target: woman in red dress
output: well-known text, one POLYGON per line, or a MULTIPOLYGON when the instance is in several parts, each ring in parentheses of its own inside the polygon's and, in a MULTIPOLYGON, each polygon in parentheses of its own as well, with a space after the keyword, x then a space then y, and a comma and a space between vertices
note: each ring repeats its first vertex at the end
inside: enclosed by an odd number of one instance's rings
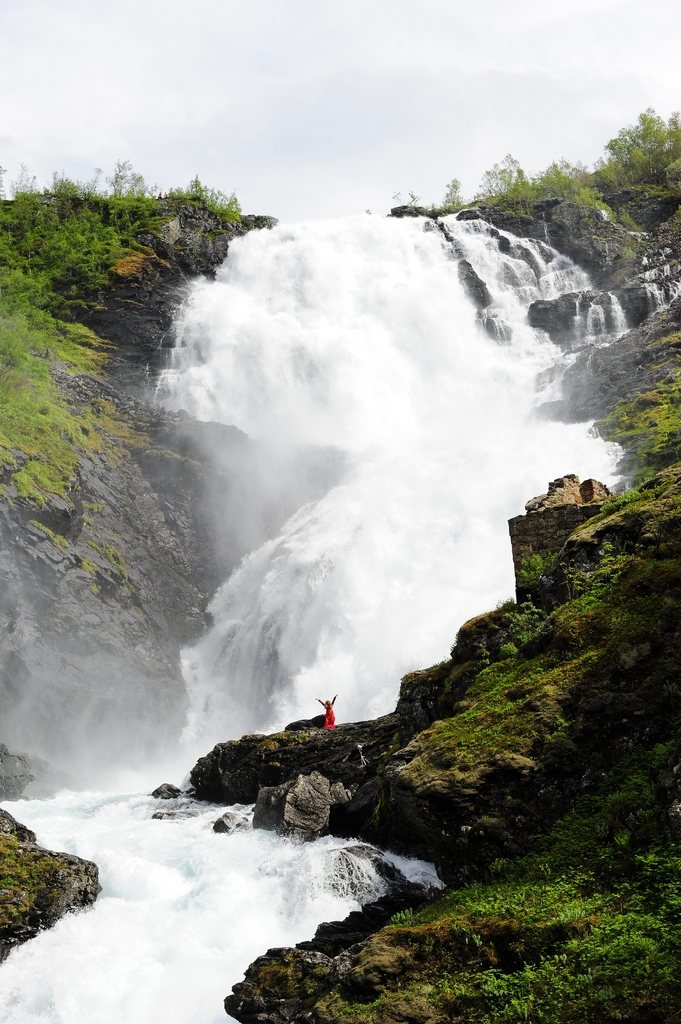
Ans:
POLYGON ((336 694, 331 702, 328 700, 324 701, 318 698, 317 697, 318 702, 325 708, 325 716, 324 729, 331 729, 335 728, 335 714, 333 708, 336 699, 338 695, 336 694))

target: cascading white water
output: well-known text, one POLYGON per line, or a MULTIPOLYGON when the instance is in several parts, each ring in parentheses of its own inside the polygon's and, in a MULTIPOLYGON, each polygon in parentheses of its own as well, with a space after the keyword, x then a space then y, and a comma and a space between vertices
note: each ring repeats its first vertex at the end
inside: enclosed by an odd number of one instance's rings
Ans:
MULTIPOLYGON (((63 918, 56 926, 14 950, 0 969, 0 1021, 4 1024, 218 1024, 233 1019, 224 1015, 223 1000, 251 961, 271 946, 292 944, 311 937, 320 921, 340 919, 387 890, 383 879, 355 842, 328 837, 309 844, 277 838, 273 833, 251 830, 222 836, 212 832, 211 824, 225 808, 205 804, 196 816, 172 822, 151 819, 159 803, 148 797, 64 792, 53 800, 16 802, 5 805, 18 820, 30 823, 43 844, 52 849, 65 849, 98 862, 103 891, 92 910, 63 918)), ((434 869, 422 862, 393 857, 392 863, 419 884, 439 885, 434 869)))
POLYGON ((340 449, 345 457, 345 476, 322 499, 299 510, 274 538, 246 559, 211 602, 215 625, 186 658, 185 673, 192 706, 187 736, 201 747, 249 729, 280 727, 289 719, 314 715, 316 698, 339 692, 338 713, 346 721, 391 710, 402 673, 445 657, 460 623, 512 593, 513 579, 506 521, 555 476, 565 472, 612 478, 613 451, 582 427, 536 421, 532 409, 549 395, 535 392, 536 373, 556 363, 560 353, 526 322, 529 302, 590 287, 588 275, 543 243, 516 239, 479 221, 446 220, 446 227, 490 290, 494 304, 484 314, 503 326, 504 346, 486 335, 458 279, 456 259, 439 230, 424 230, 423 220, 392 220, 366 216, 252 233, 235 243, 216 281, 196 285, 179 319, 177 359, 160 387, 165 401, 198 417, 235 424, 254 437, 287 446, 324 445, 340 449))

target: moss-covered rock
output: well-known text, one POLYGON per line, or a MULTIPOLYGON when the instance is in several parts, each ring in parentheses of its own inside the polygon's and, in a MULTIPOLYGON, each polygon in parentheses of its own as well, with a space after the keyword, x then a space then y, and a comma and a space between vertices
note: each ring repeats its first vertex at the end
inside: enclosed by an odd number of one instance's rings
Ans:
POLYGON ((39 931, 52 925, 68 912, 84 908, 92 904, 99 893, 98 870, 95 864, 72 855, 44 850, 36 844, 34 834, 5 811, 0 810, 0 960, 4 959, 15 946, 35 936, 39 931))
POLYGON ((666 469, 638 491, 614 499, 570 537, 560 557, 566 587, 548 614, 529 605, 502 608, 462 626, 449 662, 404 678, 400 702, 415 722, 419 713, 435 718, 405 745, 387 755, 372 826, 386 844, 432 859, 453 888, 420 911, 401 914, 368 939, 324 961, 322 970, 311 976, 299 951, 269 951, 267 984, 256 963, 247 976, 250 1007, 258 1006, 261 1016, 246 1016, 235 997, 227 1006, 238 1019, 361 1024, 439 1024, 446 1021, 518 1024, 531 1018, 539 1023, 666 1022, 681 1004, 681 990, 676 966, 681 950, 679 921, 681 865, 681 724, 679 719, 681 616, 681 465, 666 469), (279 967, 286 968, 288 1017, 272 1011, 278 988, 270 982, 279 967))

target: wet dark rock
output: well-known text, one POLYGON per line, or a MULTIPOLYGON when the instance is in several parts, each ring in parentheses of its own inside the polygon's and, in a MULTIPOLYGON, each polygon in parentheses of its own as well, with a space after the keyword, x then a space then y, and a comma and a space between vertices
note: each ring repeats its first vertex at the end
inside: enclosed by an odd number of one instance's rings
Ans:
POLYGON ((321 728, 325 728, 325 715, 322 714, 309 719, 301 719, 286 725, 284 731, 305 731, 310 729, 321 728))
POLYGON ((157 811, 152 814, 152 820, 173 820, 171 821, 183 820, 194 817, 196 817, 196 812, 184 810, 167 810, 165 811, 157 811))
POLYGON ((681 300, 677 299, 667 308, 649 317, 638 327, 628 332, 608 346, 580 353, 574 363, 566 369, 563 379, 564 400, 553 408, 553 414, 559 418, 575 422, 604 417, 620 399, 631 400, 634 396, 655 386, 656 381, 669 372, 668 360, 675 361, 679 345, 673 341, 662 351, 658 342, 667 335, 675 335, 681 328, 681 300), (664 360, 665 350, 668 358, 664 360))
POLYGON ((100 890, 97 865, 67 853, 57 853, 43 849, 35 843, 35 835, 5 811, 0 810, 0 961, 7 957, 11 950, 54 924, 68 912, 85 908, 94 902, 100 890))
POLYGON ((244 831, 252 829, 252 823, 247 817, 234 811, 228 810, 221 815, 213 824, 213 831, 217 833, 228 834, 238 831, 244 831))
POLYGON ((500 344, 508 344, 512 339, 512 329, 508 323, 495 314, 486 311, 482 311, 480 319, 483 328, 486 334, 493 340, 500 344))
POLYGON ((328 778, 314 770, 310 775, 300 775, 294 780, 272 787, 263 787, 259 790, 254 810, 253 827, 288 834, 307 839, 316 838, 328 832, 330 810, 332 806, 349 803, 351 795, 340 782, 330 783, 328 778))
POLYGON ((468 260, 461 260, 458 265, 457 271, 459 280, 468 296, 471 300, 478 311, 482 310, 491 304, 492 300, 489 290, 485 282, 481 279, 468 260))
POLYGON ((251 964, 243 981, 234 986, 233 991, 224 1001, 225 1012, 244 1024, 291 1024, 305 1020, 313 1021, 318 1018, 308 1016, 307 1011, 326 988, 324 981, 331 971, 334 962, 322 953, 311 950, 292 950, 279 948, 270 950, 251 964))
POLYGON ((181 796, 181 790, 175 785, 168 783, 164 783, 155 789, 151 794, 152 798, 165 800, 174 799, 181 796))
POLYGON ((665 222, 675 213, 679 206, 679 195, 651 195, 643 188, 631 187, 604 193, 604 201, 620 216, 627 214, 642 231, 652 232, 665 222))
POLYGON ((334 730, 315 729, 310 732, 283 732, 271 735, 247 735, 238 740, 217 744, 213 750, 199 760, 189 774, 197 799, 229 804, 250 804, 255 802, 261 786, 276 786, 321 769, 331 783, 342 782, 347 789, 360 786, 375 776, 383 755, 390 746, 399 728, 399 719, 394 713, 370 722, 338 725, 334 730))
POLYGON ((433 215, 434 212, 425 207, 405 204, 390 209, 390 217, 398 218, 429 217, 433 215))
POLYGON ((29 761, 23 756, 16 754, 12 754, 4 744, 0 744, 0 800, 15 800, 19 799, 28 785, 34 780, 35 776, 31 771, 29 761))
POLYGON ((400 884, 395 883, 391 891, 377 900, 367 904, 357 911, 353 911, 342 921, 321 923, 311 940, 298 943, 296 948, 306 950, 316 950, 332 957, 361 941, 374 932, 388 923, 393 915, 405 910, 418 908, 427 902, 430 895, 429 891, 420 886, 403 879, 400 884))

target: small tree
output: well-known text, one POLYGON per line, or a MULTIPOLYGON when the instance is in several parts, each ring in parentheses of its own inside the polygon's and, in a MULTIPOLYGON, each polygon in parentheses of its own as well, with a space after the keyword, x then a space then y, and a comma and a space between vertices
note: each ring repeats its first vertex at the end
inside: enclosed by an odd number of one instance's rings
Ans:
POLYGON ((446 209, 459 209, 465 204, 461 192, 461 182, 454 177, 447 186, 442 202, 442 207, 446 209))
POLYGON ((476 199, 488 199, 499 196, 506 196, 524 189, 529 183, 527 177, 518 160, 508 153, 502 162, 496 164, 484 173, 480 187, 476 195, 476 199))
POLYGON ((681 157, 681 119, 678 112, 673 113, 667 122, 655 112, 652 107, 640 114, 635 124, 621 129, 617 136, 606 144, 605 148, 610 157, 599 166, 599 175, 611 184, 664 183, 666 168, 681 157))
POLYGON ((0 198, 4 197, 4 186, 3 181, 5 173, 6 173, 6 169, 0 166, 0 198))
POLYGON ((117 197, 129 196, 140 197, 150 195, 155 190, 148 187, 142 174, 134 171, 131 162, 118 160, 114 166, 113 175, 105 180, 110 187, 112 196, 117 197))
POLYGON ((241 215, 241 207, 234 191, 228 195, 222 191, 208 187, 196 175, 185 189, 173 189, 169 191, 168 198, 177 201, 188 201, 201 204, 223 220, 228 221, 239 220, 241 215))
POLYGON ((10 183, 10 189, 12 197, 15 198, 19 195, 26 194, 33 195, 39 193, 36 176, 31 175, 26 164, 21 163, 17 178, 10 183))

